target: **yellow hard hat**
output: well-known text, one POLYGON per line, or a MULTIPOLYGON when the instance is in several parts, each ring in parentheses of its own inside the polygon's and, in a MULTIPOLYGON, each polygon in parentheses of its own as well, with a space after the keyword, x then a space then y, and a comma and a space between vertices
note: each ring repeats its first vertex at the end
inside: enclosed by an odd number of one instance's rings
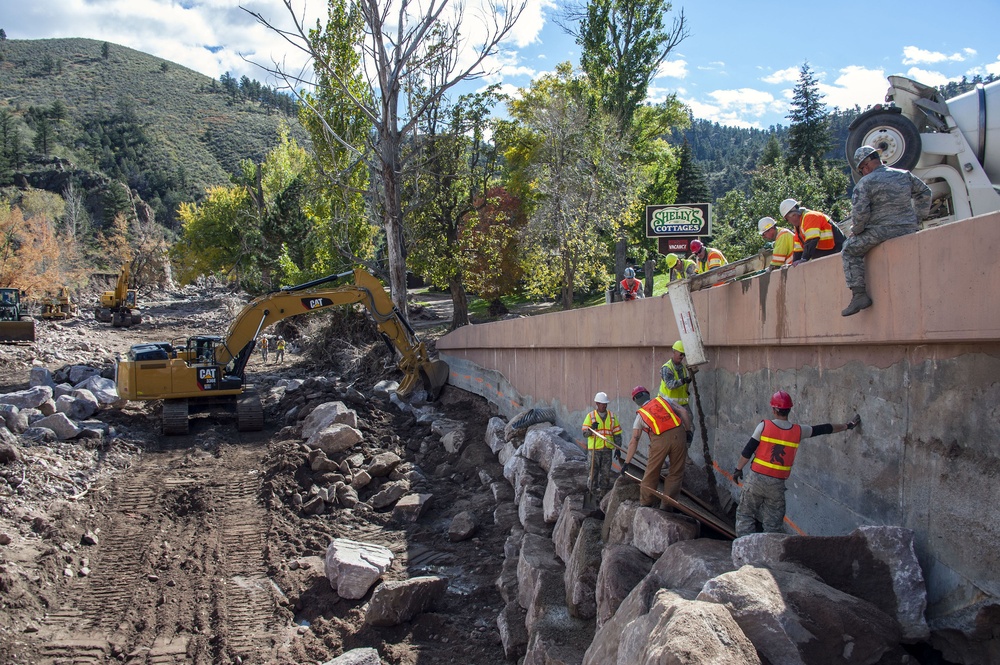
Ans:
POLYGON ((683 344, 681 340, 678 340, 672 345, 672 349, 680 353, 685 353, 683 344))
POLYGON ((673 269, 679 260, 679 258, 675 253, 670 253, 666 255, 666 264, 669 269, 673 269))

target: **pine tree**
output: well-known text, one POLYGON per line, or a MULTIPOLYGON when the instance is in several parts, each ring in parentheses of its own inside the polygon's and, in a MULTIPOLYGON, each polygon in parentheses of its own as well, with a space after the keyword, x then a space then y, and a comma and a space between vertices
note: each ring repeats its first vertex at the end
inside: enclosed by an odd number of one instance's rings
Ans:
POLYGON ((761 156, 758 167, 775 165, 781 158, 782 152, 776 134, 772 133, 770 136, 761 156))
POLYGON ((703 203, 711 201, 711 192, 706 179, 702 170, 694 158, 692 149, 686 138, 680 150, 676 203, 703 203))
POLYGON ((789 165, 800 165, 808 171, 814 167, 821 171, 823 167, 823 155, 829 150, 831 143, 830 129, 823 97, 818 88, 818 81, 809 67, 805 62, 800 70, 800 78, 793 91, 792 107, 787 117, 791 122, 789 129, 789 165))

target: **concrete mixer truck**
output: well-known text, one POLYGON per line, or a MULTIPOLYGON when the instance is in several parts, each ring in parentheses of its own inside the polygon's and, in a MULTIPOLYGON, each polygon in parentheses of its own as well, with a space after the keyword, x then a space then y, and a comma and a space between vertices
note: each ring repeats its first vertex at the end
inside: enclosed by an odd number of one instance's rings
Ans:
POLYGON ((923 226, 932 226, 1000 210, 1000 81, 978 86, 973 90, 948 100, 941 99, 937 89, 900 76, 890 76, 885 105, 877 105, 860 116, 850 125, 846 153, 856 183, 862 176, 854 169, 853 154, 861 145, 869 145, 879 150, 883 162, 889 166, 909 170, 924 181, 933 191, 932 211, 923 226))

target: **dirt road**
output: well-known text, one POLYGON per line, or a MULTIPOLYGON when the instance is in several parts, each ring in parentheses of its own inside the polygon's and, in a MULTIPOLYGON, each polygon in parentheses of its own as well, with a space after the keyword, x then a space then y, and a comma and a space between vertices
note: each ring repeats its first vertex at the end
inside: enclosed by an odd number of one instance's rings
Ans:
MULTIPOLYGON (((429 425, 369 392, 377 376, 358 374, 343 382, 326 368, 306 366, 301 357, 291 355, 284 366, 252 364, 253 380, 266 390, 267 429, 259 433, 238 433, 231 417, 217 414, 194 419, 190 435, 166 438, 159 435, 156 405, 135 403, 99 414, 117 433, 105 439, 20 447, 21 460, 4 466, 0 484, 0 663, 322 663, 353 647, 374 646, 387 664, 498 663, 504 661, 494 621, 503 602, 493 584, 500 571, 507 530, 492 523, 493 497, 483 483, 502 472, 482 440, 490 408, 480 399, 447 387, 436 407, 442 416, 463 422, 468 443, 459 453, 448 455, 429 425), (379 453, 394 452, 404 460, 396 471, 417 491, 435 495, 427 512, 416 523, 393 522, 390 509, 373 509, 368 502, 391 478, 378 478, 359 492, 361 503, 351 509, 336 506, 319 515, 303 515, 300 501, 318 489, 322 480, 310 470, 292 405, 301 413, 343 394, 349 384, 365 397, 354 404, 364 441, 349 452, 370 460, 379 453), (449 577, 448 591, 434 609, 396 627, 378 628, 364 625, 367 599, 347 600, 336 595, 324 575, 322 557, 335 536, 387 546, 396 555, 385 580, 433 574, 449 577), (447 536, 451 518, 465 509, 476 515, 481 527, 473 539, 452 543, 447 536), (271 388, 282 378, 328 377, 308 383, 306 397, 271 388)), ((195 333, 221 333, 233 309, 230 297, 219 293, 177 293, 150 304, 144 323, 126 331, 83 319, 63 325, 40 324, 36 346, 0 350, 0 393, 24 387, 32 360, 54 369, 69 362, 101 366, 136 341, 175 340, 195 333)))

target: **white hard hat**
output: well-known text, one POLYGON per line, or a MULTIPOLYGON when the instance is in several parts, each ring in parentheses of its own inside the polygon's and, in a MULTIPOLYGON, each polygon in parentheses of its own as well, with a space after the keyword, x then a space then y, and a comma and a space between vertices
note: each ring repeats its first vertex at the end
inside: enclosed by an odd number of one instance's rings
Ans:
POLYGON ((604 392, 597 392, 594 398, 594 402, 597 403, 608 404, 609 400, 607 394, 604 392))
POLYGON ((776 221, 770 217, 762 217, 758 222, 758 232, 762 235, 768 230, 776 225, 776 221))
POLYGON ((782 201, 779 207, 780 214, 783 218, 792 210, 798 207, 799 203, 795 200, 790 198, 782 201))

